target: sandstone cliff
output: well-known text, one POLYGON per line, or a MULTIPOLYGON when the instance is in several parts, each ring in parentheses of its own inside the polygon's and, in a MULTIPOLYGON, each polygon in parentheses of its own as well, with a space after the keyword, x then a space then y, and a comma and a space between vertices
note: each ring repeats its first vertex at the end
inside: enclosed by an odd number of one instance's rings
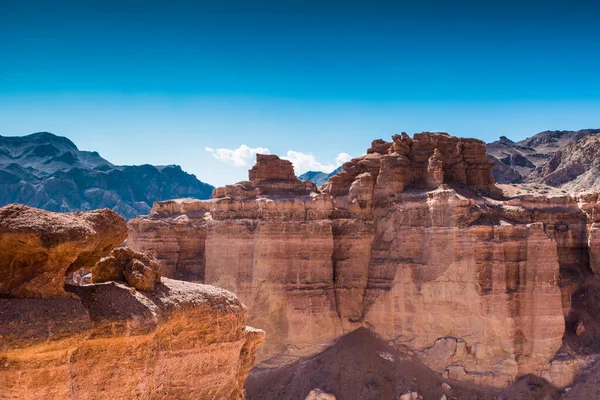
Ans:
POLYGON ((143 281, 140 292, 122 281, 80 286, 64 285, 66 271, 78 267, 90 267, 115 244, 121 243, 125 235, 125 221, 110 210, 62 215, 20 206, 8 206, 0 210, 2 254, 2 274, 0 278, 0 398, 5 399, 195 399, 244 399, 244 380, 254 363, 256 349, 264 338, 264 332, 246 326, 246 308, 235 295, 217 287, 157 277, 157 262, 150 256, 121 248, 95 265, 105 272, 112 266, 121 274, 111 278, 104 272, 102 280, 132 281, 127 274, 131 266, 135 286, 143 281), (144 280, 146 272, 143 268, 149 269, 151 279, 144 280))
POLYGON ((107 209, 80 213, 62 214, 45 211, 21 205, 14 204, 0 208, 0 295, 10 295, 22 297, 57 297, 64 296, 65 274, 87 267, 91 268, 104 255, 114 247, 121 244, 127 236, 127 227, 125 221, 116 213, 107 209))
POLYGON ((573 308, 570 297, 592 278, 588 253, 596 255, 595 213, 597 198, 533 195, 504 196, 502 187, 495 186, 484 143, 474 139, 461 139, 437 132, 394 136, 391 141, 375 140, 365 156, 352 159, 319 190, 314 184, 297 180, 289 163, 274 156, 259 156, 248 181, 214 190, 212 201, 184 199, 155 203, 151 215, 130 221, 128 245, 139 250, 157 250, 166 275, 213 284, 234 291, 249 308, 249 323, 265 330, 269 339, 258 355, 263 367, 275 367, 318 352, 344 334, 366 326, 401 350, 406 351, 448 378, 504 387, 523 374, 541 375, 560 387, 569 384, 584 362, 565 338, 577 336, 571 330, 565 331, 565 320, 576 320, 587 311, 573 308))

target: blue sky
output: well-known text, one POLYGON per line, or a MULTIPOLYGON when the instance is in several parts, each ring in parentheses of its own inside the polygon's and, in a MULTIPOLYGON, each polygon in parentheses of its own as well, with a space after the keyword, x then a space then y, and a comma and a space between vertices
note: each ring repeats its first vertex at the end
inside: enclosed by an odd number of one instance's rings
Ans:
POLYGON ((81 149, 94 150, 116 164, 179 164, 205 182, 220 185, 245 179, 254 148, 291 157, 300 171, 311 167, 331 168, 346 157, 361 155, 374 138, 386 138, 397 132, 440 131, 492 141, 502 134, 517 140, 546 129, 575 129, 600 127, 600 51, 599 6, 586 1, 344 1, 111 1, 18 1, 0 0, 0 135, 22 135, 37 131, 48 131, 71 138, 81 149))

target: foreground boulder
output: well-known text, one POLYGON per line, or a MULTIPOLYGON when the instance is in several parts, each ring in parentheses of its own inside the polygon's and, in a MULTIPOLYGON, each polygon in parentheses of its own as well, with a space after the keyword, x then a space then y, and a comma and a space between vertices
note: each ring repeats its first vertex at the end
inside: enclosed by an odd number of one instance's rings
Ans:
POLYGON ((66 274, 86 267, 90 268, 114 247, 122 243, 127 236, 127 226, 125 220, 113 211, 106 209, 77 213, 55 213, 16 204, 0 207, 0 296, 29 297, 60 297, 66 295, 63 288, 66 274))
POLYGON ((246 326, 246 309, 232 293, 212 286, 165 279, 151 291, 137 292, 124 284, 115 282, 86 286, 66 286, 74 298, 46 299, 0 299, 0 383, 0 398, 29 400, 48 399, 242 399, 244 394, 243 383, 254 361, 255 350, 264 339, 264 332, 246 326))
POLYGON ((102 258, 94 267, 91 272, 93 283, 100 283, 110 281, 125 281, 131 286, 141 290, 150 291, 154 289, 156 283, 160 283, 161 279, 160 268, 160 264, 156 258, 149 253, 140 253, 126 247, 122 247, 111 250, 110 256, 102 258))
POLYGON ((109 257, 97 260, 126 238, 125 221, 111 210, 69 214, 51 213, 23 206, 14 205, 1 209, 0 262, 0 288, 12 298, 0 298, 0 399, 180 399, 243 399, 244 381, 254 363, 256 350, 264 337, 264 332, 246 326, 246 309, 237 297, 228 291, 211 286, 165 279, 161 281, 158 261, 153 256, 126 248, 113 249, 109 257), (124 281, 79 286, 65 285, 65 273, 96 264, 92 272, 95 281, 124 281), (14 298, 18 295, 28 297, 57 297, 53 298, 14 298))

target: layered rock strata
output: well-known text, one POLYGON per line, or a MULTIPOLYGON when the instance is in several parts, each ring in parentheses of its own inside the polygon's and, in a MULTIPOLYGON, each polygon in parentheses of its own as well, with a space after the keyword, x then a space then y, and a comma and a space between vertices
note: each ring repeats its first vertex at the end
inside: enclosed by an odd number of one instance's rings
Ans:
POLYGON ((184 199, 155 203, 151 215, 129 222, 129 245, 138 250, 157 250, 167 276, 182 276, 234 290, 249 308, 249 323, 266 330, 270 338, 259 355, 263 367, 276 366, 317 351, 345 333, 367 326, 401 350, 410 352, 446 377, 503 387, 527 373, 545 377, 559 385, 568 385, 580 364, 565 360, 570 348, 564 346, 565 319, 574 318, 570 298, 590 276, 589 257, 595 238, 592 234, 597 199, 562 196, 506 196, 493 180, 484 142, 473 139, 461 139, 437 132, 394 136, 391 142, 376 140, 366 154, 343 165, 342 170, 318 190, 312 183, 298 181, 287 163, 273 156, 258 156, 249 181, 214 190, 213 200, 199 201, 184 199))
POLYGON ((37 297, 60 297, 66 295, 63 288, 66 274, 86 267, 90 268, 114 247, 121 244, 127 236, 127 226, 124 219, 114 212, 107 209, 78 213, 55 213, 20 205, 14 204, 0 208, 0 296, 37 297))
POLYGON ((245 380, 254 362, 257 348, 264 338, 264 331, 246 327, 246 309, 237 297, 226 290, 206 285, 161 278, 156 273, 159 264, 153 257, 124 248, 115 249, 95 266, 102 271, 102 280, 119 280, 131 282, 134 287, 118 282, 78 286, 64 285, 66 272, 71 268, 88 266, 113 246, 123 240, 126 227, 124 220, 113 212, 105 211, 62 215, 18 206, 0 208, 3 229, 0 233, 4 269, 0 279, 0 287, 4 288, 0 302, 0 398, 5 399, 227 399, 243 399, 245 380))
POLYGON ((0 299, 0 340, 3 346, 0 350, 0 398, 29 400, 40 399, 242 399, 244 394, 243 383, 254 361, 254 353, 264 337, 264 332, 245 327, 246 309, 231 292, 205 285, 165 279, 151 292, 137 292, 121 282, 81 286, 66 286, 75 299, 0 299))

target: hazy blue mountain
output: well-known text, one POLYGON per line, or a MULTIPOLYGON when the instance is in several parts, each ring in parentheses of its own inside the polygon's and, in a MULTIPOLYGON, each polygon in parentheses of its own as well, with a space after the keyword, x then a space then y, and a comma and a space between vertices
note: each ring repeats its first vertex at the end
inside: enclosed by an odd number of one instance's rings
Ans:
POLYGON ((308 180, 314 182, 317 186, 321 186, 323 184, 328 181, 329 178, 341 172, 342 168, 341 166, 336 169, 330 173, 327 173, 319 171, 309 171, 297 177, 301 180, 308 180))
POLYGON ((178 165, 156 166, 149 165, 129 166, 117 166, 104 159, 96 152, 79 150, 75 144, 68 139, 46 132, 41 132, 21 137, 10 137, 0 136, 0 206, 12 203, 21 203, 52 211, 80 211, 107 207, 116 211, 126 218, 148 213, 154 201, 183 197, 206 199, 211 197, 213 187, 198 180, 194 175, 186 173, 178 165))

